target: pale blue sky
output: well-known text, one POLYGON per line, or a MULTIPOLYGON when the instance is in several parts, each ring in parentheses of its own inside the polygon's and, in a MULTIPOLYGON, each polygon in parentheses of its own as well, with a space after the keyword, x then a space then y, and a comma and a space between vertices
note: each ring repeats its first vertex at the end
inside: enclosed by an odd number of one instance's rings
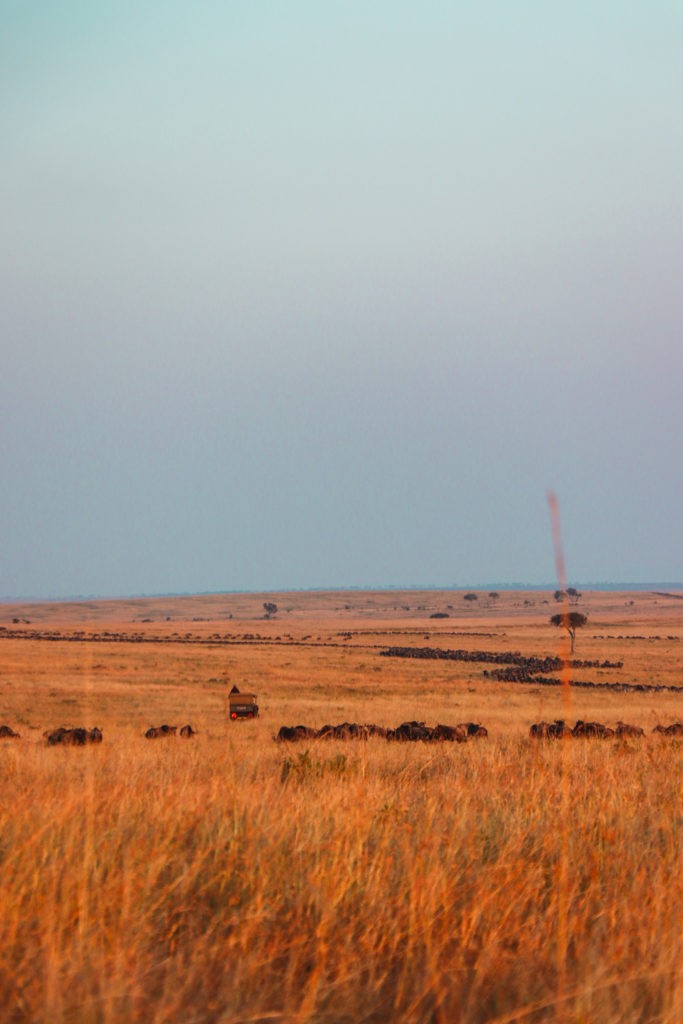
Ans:
POLYGON ((683 7, 678 3, 420 3, 34 3, 0 1, 0 326, 2 342, 0 594, 45 596, 207 590, 553 580, 554 565, 545 493, 552 486, 560 498, 568 572, 573 581, 682 580, 683 346, 680 339, 683 212, 683 7))

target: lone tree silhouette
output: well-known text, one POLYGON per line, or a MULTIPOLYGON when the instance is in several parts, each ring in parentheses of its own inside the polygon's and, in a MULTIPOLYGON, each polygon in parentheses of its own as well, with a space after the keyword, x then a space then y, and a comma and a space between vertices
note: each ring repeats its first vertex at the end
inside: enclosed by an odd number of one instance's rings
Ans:
POLYGON ((469 602, 473 602, 478 600, 478 595, 475 593, 471 592, 464 595, 464 600, 469 602))
POLYGON ((570 637, 571 644, 570 653, 574 654, 574 647, 576 630, 586 625, 588 618, 586 614, 574 611, 569 611, 551 615, 550 622, 552 625, 566 629, 570 637))
POLYGON ((265 614, 264 617, 269 618, 277 613, 278 609, 277 603, 272 602, 264 602, 263 606, 265 614))
POLYGON ((570 604, 577 605, 582 595, 576 588, 572 587, 568 587, 566 592, 570 600, 570 604))

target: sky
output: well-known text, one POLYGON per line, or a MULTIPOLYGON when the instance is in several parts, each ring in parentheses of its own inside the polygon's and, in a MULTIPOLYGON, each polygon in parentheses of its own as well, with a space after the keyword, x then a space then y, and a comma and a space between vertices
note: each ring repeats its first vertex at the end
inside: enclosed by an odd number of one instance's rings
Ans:
POLYGON ((683 252, 683 6, 676 0, 574 3, 314 0, 178 3, 0 0, 0 480, 0 595, 45 597, 155 593, 554 581, 556 577, 547 491, 558 496, 568 581, 683 581, 681 438, 683 434, 682 256, 683 252))

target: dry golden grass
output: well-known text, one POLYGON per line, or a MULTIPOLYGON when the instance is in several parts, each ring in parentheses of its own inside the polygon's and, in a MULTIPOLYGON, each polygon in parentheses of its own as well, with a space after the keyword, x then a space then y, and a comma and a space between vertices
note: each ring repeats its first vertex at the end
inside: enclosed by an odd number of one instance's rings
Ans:
MULTIPOLYGON (((3 899, 0 921, 0 1019, 19 1022, 381 1022, 573 1022, 677 1024, 683 1019, 681 972, 681 744, 650 735, 653 724, 683 719, 681 694, 572 690, 570 717, 641 723, 649 734, 643 741, 533 744, 526 737, 531 721, 562 716, 565 706, 560 690, 484 680, 481 664, 379 658, 378 649, 391 643, 554 654, 558 645, 542 595, 503 594, 495 609, 463 609, 462 594, 225 595, 194 599, 1 609, 0 624, 28 617, 26 629, 143 631, 161 643, 132 643, 2 639, 2 719, 22 732, 22 740, 1 743, 0 865, 3 899), (488 725, 490 741, 457 745, 316 742, 298 747, 272 742, 279 724, 369 721, 392 726, 409 717, 450 723, 473 719, 488 725), (47 748, 41 731, 62 724, 100 725, 105 743, 83 749, 47 748), (226 679, 258 691, 263 718, 233 725, 225 719, 226 679), (146 726, 192 722, 201 734, 193 740, 143 740, 146 726), (162 642, 176 632, 200 638, 231 634, 231 644, 162 642), (260 619, 264 598, 293 609, 268 622, 260 619), (428 619, 453 604, 449 620, 428 619)), ((649 594, 589 596, 590 623, 577 639, 577 657, 624 660, 622 670, 585 670, 585 678, 683 684, 680 667, 683 603, 649 594), (593 639, 593 635, 649 637, 645 639, 593 639)))

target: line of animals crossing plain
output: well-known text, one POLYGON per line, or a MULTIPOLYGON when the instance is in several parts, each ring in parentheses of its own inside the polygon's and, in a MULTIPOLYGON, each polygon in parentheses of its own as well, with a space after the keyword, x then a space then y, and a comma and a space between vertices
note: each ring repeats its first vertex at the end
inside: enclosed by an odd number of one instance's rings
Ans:
POLYGON ((261 645, 269 647, 326 647, 348 649, 356 648, 365 650, 382 648, 382 644, 357 644, 327 640, 315 640, 311 638, 270 637, 257 634, 200 636, 193 634, 156 636, 142 633, 130 633, 107 631, 87 633, 83 631, 66 632, 13 630, 6 627, 0 627, 0 639, 24 640, 47 642, 127 644, 184 645, 197 645, 205 647, 228 646, 254 646, 261 645))
MULTIPOLYGON (((543 686, 562 686, 562 678, 543 676, 541 672, 562 670, 566 665, 560 658, 554 657, 541 658, 524 656, 517 652, 490 652, 418 647, 386 647, 380 651, 380 656, 413 659, 489 663, 508 666, 502 669, 484 670, 483 677, 500 682, 519 683, 543 686)), ((631 683, 622 681, 604 682, 571 679, 569 685, 581 688, 612 690, 618 692, 683 692, 683 686, 631 683)), ((569 669, 597 668, 601 670, 622 669, 623 661, 593 660, 583 660, 573 659, 566 663, 569 669)))
MULTIPOLYGON (((402 722, 397 728, 386 728, 373 724, 364 724, 345 722, 334 726, 326 725, 319 729, 302 725, 292 726, 282 726, 273 739, 277 742, 288 742, 365 739, 380 737, 392 742, 447 742, 464 743, 472 739, 481 740, 489 738, 489 730, 479 723, 465 722, 452 726, 440 724, 430 728, 424 721, 402 722)), ((551 723, 545 722, 533 723, 529 729, 529 737, 534 740, 550 740, 575 738, 598 739, 609 739, 644 738, 646 734, 642 727, 618 721, 613 727, 600 722, 586 722, 578 719, 573 728, 564 721, 558 719, 551 723)), ((665 726, 659 724, 653 728, 652 733, 670 737, 683 737, 683 723, 676 722, 665 726)))
MULTIPOLYGON (((447 742, 464 743, 471 739, 480 740, 489 738, 489 730, 480 723, 469 721, 452 726, 439 723, 432 728, 423 721, 402 722, 397 728, 388 728, 371 723, 342 722, 336 725, 325 725, 319 729, 303 725, 281 727, 273 737, 276 742, 324 741, 337 740, 343 741, 381 738, 396 742, 447 742)), ((529 729, 529 738, 537 740, 552 740, 576 738, 610 739, 645 738, 643 727, 618 721, 614 727, 598 722, 585 722, 579 719, 572 728, 563 720, 558 719, 551 723, 544 721, 532 724, 529 729)), ((98 727, 62 727, 44 731, 41 738, 50 746, 83 746, 103 743, 103 731, 98 727)), ((190 724, 180 727, 165 724, 161 726, 148 728, 143 735, 145 739, 158 739, 179 736, 185 739, 192 739, 197 733, 190 724)), ((669 737, 683 737, 683 723, 675 722, 667 725, 657 724, 651 733, 669 737)), ((19 740, 22 736, 10 726, 3 723, 0 727, 0 740, 19 740)))
MULTIPOLYGON (((74 727, 62 727, 45 730, 42 735, 48 746, 85 746, 91 744, 99 744, 103 742, 103 730, 98 727, 89 728, 80 726, 74 727)), ((145 739, 152 739, 168 737, 177 735, 185 739, 190 739, 197 735, 196 730, 189 724, 181 727, 164 724, 158 727, 151 727, 143 734, 145 739)), ((3 723, 0 727, 0 739, 21 739, 21 735, 10 726, 3 723)))

